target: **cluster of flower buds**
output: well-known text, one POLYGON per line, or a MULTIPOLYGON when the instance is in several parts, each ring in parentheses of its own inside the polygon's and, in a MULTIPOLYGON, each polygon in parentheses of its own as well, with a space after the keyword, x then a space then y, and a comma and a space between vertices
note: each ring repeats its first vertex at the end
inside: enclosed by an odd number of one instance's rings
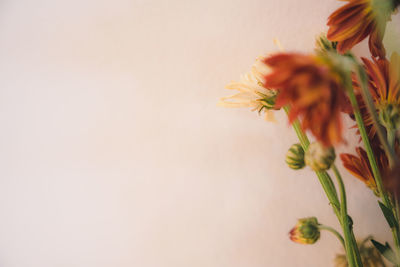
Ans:
POLYGON ((295 144, 291 146, 286 155, 286 162, 290 168, 295 170, 300 169, 307 165, 315 171, 323 171, 329 169, 333 163, 335 159, 335 150, 331 147, 326 147, 319 143, 315 142, 310 144, 306 152, 305 152, 300 144, 295 144))
POLYGON ((319 224, 317 218, 313 217, 308 217, 310 218, 303 218, 298 220, 298 222, 294 228, 289 232, 290 238, 293 241, 297 243, 304 244, 313 244, 318 241, 320 237, 320 233, 319 224))

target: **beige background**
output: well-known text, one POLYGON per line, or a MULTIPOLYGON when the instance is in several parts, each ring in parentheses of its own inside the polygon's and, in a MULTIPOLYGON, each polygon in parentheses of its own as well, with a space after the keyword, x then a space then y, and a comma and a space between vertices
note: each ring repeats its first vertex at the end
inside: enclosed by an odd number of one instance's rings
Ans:
MULTIPOLYGON (((308 51, 312 49, 314 36, 325 29, 326 17, 342 3, 337 1, 208 0, 198 1, 161 0, 67 1, 39 0, 33 1, 1 0, 0 9, 0 267, 191 267, 332 266, 333 255, 340 251, 340 244, 326 232, 315 246, 302 246, 289 241, 287 234, 298 218, 315 215, 323 223, 338 226, 315 176, 308 170, 294 172, 285 167, 284 152, 297 139, 280 112, 277 124, 266 123, 260 116, 247 110, 235 110, 216 107, 217 98, 231 93, 223 89, 224 85, 249 69, 257 55, 277 50, 272 41, 278 37, 287 50, 308 51)), ((363 184, 346 173, 345 180, 349 194, 349 208, 354 220, 357 236, 364 237, 372 232, 379 241, 390 240, 390 234, 376 204, 376 199, 363 184)), ((398 15, 389 26, 388 34, 400 36, 398 15)), ((389 48, 399 47, 399 42, 390 42, 389 48)), ((340 148, 353 151, 351 145, 340 148)), ((349 145, 356 139, 349 137, 349 145)))

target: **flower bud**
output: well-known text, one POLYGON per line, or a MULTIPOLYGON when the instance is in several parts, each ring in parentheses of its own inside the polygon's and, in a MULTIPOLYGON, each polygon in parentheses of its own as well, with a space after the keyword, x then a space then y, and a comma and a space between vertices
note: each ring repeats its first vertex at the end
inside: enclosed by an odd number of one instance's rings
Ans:
POLYGON ((301 169, 305 166, 304 157, 304 151, 301 145, 299 144, 295 144, 290 147, 286 154, 286 162, 289 167, 294 170, 301 169))
POLYGON ((298 222, 295 227, 291 230, 289 234, 291 240, 297 243, 304 244, 313 244, 319 239, 320 235, 320 230, 319 230, 317 218, 313 217, 308 217, 310 218, 303 218, 298 220, 298 222))
POLYGON ((384 103, 386 104, 381 105, 379 109, 379 119, 381 124, 388 130, 396 130, 400 128, 400 105, 396 104, 384 103))
POLYGON ((305 161, 306 165, 310 166, 314 171, 323 171, 329 169, 330 167, 333 163, 336 157, 334 149, 331 147, 325 147, 321 144, 317 142, 315 142, 310 144, 305 154, 305 161))
POLYGON ((337 42, 333 42, 327 39, 329 38, 326 37, 326 33, 321 33, 316 39, 316 44, 315 42, 316 47, 316 51, 323 52, 332 51, 336 52, 336 50, 337 42))

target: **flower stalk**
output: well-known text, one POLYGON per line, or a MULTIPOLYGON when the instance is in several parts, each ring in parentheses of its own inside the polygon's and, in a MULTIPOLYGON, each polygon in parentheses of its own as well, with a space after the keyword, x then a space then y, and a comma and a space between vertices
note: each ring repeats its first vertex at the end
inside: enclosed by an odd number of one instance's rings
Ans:
POLYGON ((345 246, 351 251, 347 251, 349 265, 353 264, 355 266, 362 266, 361 258, 359 253, 354 235, 352 231, 352 223, 347 213, 347 203, 345 187, 341 175, 335 164, 334 166, 333 164, 332 169, 337 179, 338 184, 340 193, 340 205, 341 203, 340 209, 341 221, 345 238, 345 246))
MULTIPOLYGON (((344 245, 348 261, 350 267, 363 267, 361 260, 358 250, 357 244, 355 242, 354 235, 352 231, 352 225, 349 221, 349 217, 347 213, 347 207, 344 184, 339 173, 335 166, 334 168, 337 172, 334 171, 339 183, 340 190, 341 196, 341 201, 339 201, 336 189, 332 180, 329 175, 326 171, 317 171, 315 172, 329 200, 332 205, 334 212, 338 218, 343 230, 344 234, 344 245)), ((307 136, 302 129, 298 120, 295 120, 292 125, 305 152, 310 144, 309 140, 307 136)), ((288 115, 290 108, 287 106, 283 107, 283 108, 288 115)))
MULTIPOLYGON (((373 124, 376 129, 378 137, 389 160, 389 163, 391 167, 398 161, 398 159, 394 151, 393 147, 390 146, 386 138, 383 130, 381 125, 380 125, 378 116, 376 112, 375 106, 368 88, 367 76, 364 70, 356 60, 354 60, 356 68, 356 74, 358 79, 360 83, 361 91, 362 96, 373 122, 373 124)), ((354 96, 354 91, 351 84, 347 84, 348 91, 351 91, 354 96)), ((350 99, 354 110, 354 101, 355 95, 353 100, 350 99)), ((358 112, 361 119, 361 115, 358 107, 357 109, 358 112)), ((369 144, 368 136, 367 134, 366 138, 369 144)), ((365 142, 363 136, 362 137, 364 144, 365 142)), ((355 99, 355 103, 358 105, 357 101, 355 99)), ((361 120, 362 124, 364 125, 362 118, 361 120)), ((366 134, 365 126, 363 128, 366 134)), ((360 131, 361 134, 361 128, 360 131)))
MULTIPOLYGON (((359 131, 366 150, 375 181, 377 186, 378 192, 385 206, 393 212, 393 216, 397 217, 396 207, 393 205, 393 201, 391 201, 388 193, 384 188, 380 171, 371 146, 366 128, 360 112, 359 106, 355 96, 353 87, 349 79, 346 79, 345 84, 352 107, 359 131)), ((366 82, 366 75, 363 69, 357 64, 357 76, 360 82, 362 91, 363 98, 370 114, 373 119, 373 123, 376 128, 378 136, 388 157, 391 167, 396 160, 396 157, 393 150, 389 145, 378 122, 378 118, 366 82)), ((398 227, 391 227, 391 229, 396 250, 395 250, 397 261, 399 261, 400 244, 398 227)), ((398 263, 396 266, 400 266, 398 263)))
POLYGON ((328 231, 332 233, 332 234, 336 236, 343 246, 345 249, 346 245, 345 247, 345 242, 341 234, 334 229, 334 228, 321 224, 319 224, 319 229, 328 231))
MULTIPOLYGON (((336 216, 340 216, 340 203, 338 199, 337 192, 334 184, 332 180, 328 174, 324 171, 315 171, 316 174, 331 204, 336 215, 336 216)), ((308 138, 302 129, 300 124, 298 120, 295 120, 292 124, 293 127, 297 135, 302 146, 305 151, 307 150, 309 145, 310 145, 310 142, 308 138)), ((287 114, 288 114, 290 109, 288 106, 284 106, 283 108, 286 113, 287 114)))

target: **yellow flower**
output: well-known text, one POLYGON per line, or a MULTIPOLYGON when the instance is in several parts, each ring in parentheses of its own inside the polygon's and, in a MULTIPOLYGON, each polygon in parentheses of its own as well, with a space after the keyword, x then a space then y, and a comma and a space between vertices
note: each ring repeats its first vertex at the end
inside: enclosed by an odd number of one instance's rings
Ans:
POLYGON ((234 81, 228 84, 225 88, 231 90, 237 90, 238 92, 229 96, 221 98, 218 104, 219 106, 228 107, 249 107, 260 112, 264 111, 266 120, 274 121, 273 113, 270 110, 274 108, 277 91, 268 89, 264 86, 265 82, 265 77, 270 71, 268 67, 264 64, 265 56, 259 56, 251 69, 251 71, 241 76, 240 81, 234 81))

